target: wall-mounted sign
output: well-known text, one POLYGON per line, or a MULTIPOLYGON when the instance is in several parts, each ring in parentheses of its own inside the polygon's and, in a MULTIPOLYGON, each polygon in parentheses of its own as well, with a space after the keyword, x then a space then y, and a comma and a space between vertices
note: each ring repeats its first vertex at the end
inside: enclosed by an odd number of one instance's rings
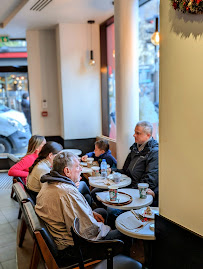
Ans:
POLYGON ((8 36, 0 36, 0 42, 8 42, 9 40, 8 36))

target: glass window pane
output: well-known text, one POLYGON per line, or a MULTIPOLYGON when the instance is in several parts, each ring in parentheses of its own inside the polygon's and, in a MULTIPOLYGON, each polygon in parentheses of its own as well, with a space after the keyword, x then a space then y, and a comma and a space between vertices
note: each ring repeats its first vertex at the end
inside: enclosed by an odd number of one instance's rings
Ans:
POLYGON ((116 95, 115 88, 115 41, 114 24, 111 24, 111 25, 107 27, 107 59, 108 79, 108 83, 109 103, 109 137, 115 139, 116 139, 116 98, 115 93, 116 95))
POLYGON ((140 7, 139 12, 139 87, 140 91, 139 98, 139 120, 147 120, 151 122, 154 126, 154 130, 153 137, 158 140, 158 133, 159 111, 159 46, 154 46, 151 42, 151 35, 155 32, 156 24, 156 20, 159 16, 159 0, 151 0, 144 5, 140 7))
POLYGON ((0 42, 0 50, 1 58, 5 60, 0 63, 1 68, 0 73, 0 154, 12 153, 22 155, 26 153, 27 149, 28 142, 31 136, 31 117, 29 101, 28 81, 28 77, 27 70, 26 66, 16 66, 16 59, 12 58, 13 53, 26 52, 27 50, 26 45, 26 41, 22 40, 14 40, 16 41, 0 42), (10 57, 7 63, 7 57, 3 57, 5 53, 10 53, 10 57))

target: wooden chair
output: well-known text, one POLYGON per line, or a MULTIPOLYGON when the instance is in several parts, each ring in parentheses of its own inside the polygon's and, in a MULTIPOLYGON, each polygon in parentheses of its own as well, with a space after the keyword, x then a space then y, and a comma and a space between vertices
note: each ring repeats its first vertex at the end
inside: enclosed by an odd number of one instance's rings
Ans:
POLYGON ((79 229, 79 219, 75 218, 71 231, 73 236, 74 242, 74 244, 78 252, 79 264, 80 269, 84 269, 84 264, 83 257, 84 249, 87 249, 89 253, 90 252, 93 257, 99 259, 104 257, 101 256, 105 256, 106 259, 105 259, 98 264, 91 268, 100 269, 124 269, 122 268, 129 269, 140 269, 142 268, 142 264, 131 258, 120 254, 116 256, 116 254, 121 252, 124 243, 120 240, 89 240, 81 236, 79 229))
MULTIPOLYGON (((53 269, 68 268, 66 269, 74 268, 78 267, 78 263, 76 260, 72 260, 68 261, 66 258, 66 261, 62 261, 57 258, 58 254, 58 250, 53 238, 46 227, 43 221, 36 214, 32 203, 28 202, 23 204, 23 216, 27 226, 33 238, 34 242, 33 251, 31 260, 30 265, 30 269, 36 269, 39 261, 40 253, 45 265, 45 267, 49 269, 53 269)), ((89 259, 86 265, 86 266, 91 264, 89 259)))
MULTIPOLYGON (((21 217, 22 212, 23 208, 23 203, 29 202, 33 203, 32 199, 31 198, 22 187, 21 183, 20 182, 16 182, 13 186, 14 193, 16 194, 16 198, 18 203, 19 203, 20 208, 19 209, 18 219, 22 218, 21 217)), ((25 219, 22 219, 21 226, 19 234, 18 243, 19 247, 23 247, 22 246, 24 239, 27 228, 27 226, 24 220, 25 219)))
POLYGON ((26 192, 22 185, 25 183, 21 182, 21 178, 16 178, 16 182, 14 183, 12 188, 14 193, 16 194, 16 199, 20 206, 19 210, 18 219, 20 219, 22 211, 22 201, 25 201, 27 199, 29 200, 30 197, 29 196, 26 192))

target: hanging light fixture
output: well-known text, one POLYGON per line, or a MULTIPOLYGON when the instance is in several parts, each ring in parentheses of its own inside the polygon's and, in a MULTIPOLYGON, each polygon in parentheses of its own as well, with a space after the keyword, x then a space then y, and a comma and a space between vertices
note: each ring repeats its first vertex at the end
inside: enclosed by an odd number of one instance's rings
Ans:
POLYGON ((89 20, 87 21, 89 25, 90 23, 91 25, 91 45, 90 56, 89 65, 92 65, 90 66, 95 65, 95 63, 92 47, 92 24, 96 23, 95 22, 94 20, 89 20))
POLYGON ((158 21, 158 17, 156 17, 156 29, 154 33, 152 35, 151 40, 152 44, 156 45, 155 46, 159 45, 160 39, 160 35, 158 30, 158 26, 159 22, 158 21))

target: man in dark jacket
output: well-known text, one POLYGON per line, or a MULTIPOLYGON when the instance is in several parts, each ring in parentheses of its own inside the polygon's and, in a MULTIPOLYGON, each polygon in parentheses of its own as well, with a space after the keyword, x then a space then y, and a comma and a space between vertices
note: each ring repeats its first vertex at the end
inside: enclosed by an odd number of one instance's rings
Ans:
POLYGON ((130 148, 131 152, 128 155, 126 159, 122 169, 117 169, 117 171, 127 175, 132 179, 132 184, 127 187, 137 188, 138 183, 148 183, 150 188, 154 193, 153 195, 155 200, 159 199, 157 194, 158 192, 158 148, 159 150, 158 142, 152 138, 153 127, 151 123, 146 121, 141 121, 136 124, 134 135, 135 142, 130 148))
MULTIPOLYGON (((128 155, 126 159, 122 169, 117 169, 113 171, 115 171, 125 174, 130 177, 132 181, 131 185, 126 188, 138 188, 138 183, 148 183, 149 185, 148 193, 153 196, 153 202, 152 206, 158 206, 158 142, 152 138, 153 127, 151 123, 147 121, 141 121, 136 124, 134 134, 135 142, 130 148, 131 152, 128 155)), ((112 226, 115 221, 115 218, 123 212, 123 210, 115 209, 108 208, 109 222, 112 226)))
POLYGON ((135 142, 130 148, 131 152, 128 155, 124 164, 123 169, 119 170, 120 172, 125 174, 132 178, 132 182, 131 187, 136 188, 138 183, 148 183, 150 188, 153 190, 158 186, 158 142, 152 138, 152 133, 153 129, 152 124, 146 121, 142 121, 137 123, 134 134, 135 142))

